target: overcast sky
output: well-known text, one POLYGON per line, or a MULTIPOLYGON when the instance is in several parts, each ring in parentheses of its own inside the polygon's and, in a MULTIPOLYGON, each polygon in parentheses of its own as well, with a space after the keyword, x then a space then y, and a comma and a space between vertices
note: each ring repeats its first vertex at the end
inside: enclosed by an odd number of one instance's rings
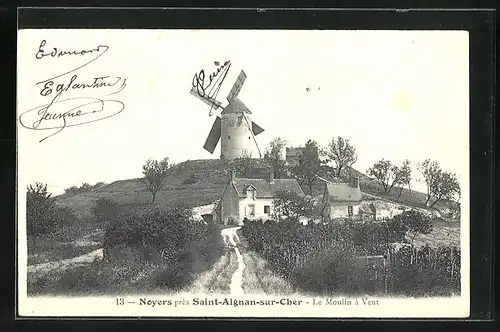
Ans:
MULTIPOLYGON (((215 116, 209 117, 209 107, 188 93, 194 74, 202 69, 209 73, 215 69, 214 61, 231 61, 232 65, 217 98, 223 102, 241 69, 248 75, 239 97, 253 112, 252 119, 265 130, 257 139, 261 150, 275 137, 282 137, 292 145, 302 145, 311 138, 324 147, 334 135, 349 138, 359 155, 355 168, 363 172, 381 157, 400 164, 406 157, 414 164, 426 158, 438 160, 444 169, 456 173, 463 183, 468 180, 468 114, 469 110, 468 67, 468 32, 438 31, 270 31, 104 30, 82 31, 46 30, 26 30, 19 33, 18 114, 47 102, 47 97, 41 97, 36 82, 77 67, 96 56, 90 55, 35 59, 41 40, 46 40, 46 49, 80 50, 93 48, 100 44, 109 46, 108 51, 92 63, 76 71, 79 81, 91 82, 93 77, 110 75, 126 78, 126 88, 114 97, 125 104, 125 109, 117 115, 105 120, 68 128, 40 143, 52 131, 35 131, 19 127, 19 186, 39 181, 46 183, 54 194, 62 193, 64 188, 84 182, 93 183, 140 177, 144 159, 169 157, 175 162, 197 159, 220 158, 220 144, 212 155, 202 148, 215 116)), ((72 96, 88 96, 86 91, 76 91, 72 96)), ((61 82, 68 82, 71 75, 60 78, 61 82)))

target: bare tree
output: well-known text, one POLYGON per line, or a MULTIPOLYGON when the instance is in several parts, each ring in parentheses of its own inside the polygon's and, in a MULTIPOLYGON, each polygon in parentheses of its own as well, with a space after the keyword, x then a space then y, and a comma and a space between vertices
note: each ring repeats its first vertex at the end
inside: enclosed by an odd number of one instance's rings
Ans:
POLYGON ((445 200, 451 200, 460 195, 460 184, 455 174, 449 172, 443 171, 437 161, 432 161, 427 159, 420 163, 419 163, 417 167, 422 174, 427 187, 427 199, 425 203, 427 207, 432 196, 435 196, 435 201, 429 207, 433 207, 438 201, 445 200))
POLYGON ((438 180, 433 189, 433 194, 436 200, 429 206, 432 207, 438 202, 442 200, 454 200, 457 196, 460 197, 460 187, 459 182, 455 174, 447 172, 442 172, 440 175, 438 180))
POLYGON ((417 169, 420 171, 424 178, 424 181, 427 187, 427 198, 425 204, 427 207, 429 202, 432 195, 433 191, 435 191, 436 185, 439 180, 442 171, 440 166, 437 161, 432 161, 429 159, 424 160, 424 161, 417 164, 417 169))
POLYGON ((144 181, 146 185, 148 191, 150 191, 152 195, 152 202, 155 202, 156 195, 158 191, 162 189, 165 183, 166 177, 170 174, 173 164, 170 164, 168 157, 160 161, 155 160, 151 159, 146 160, 145 164, 143 165, 143 169, 144 181))
POLYGON ((355 148, 350 142, 349 139, 344 138, 340 136, 336 138, 332 138, 327 148, 324 152, 327 156, 329 160, 335 163, 336 172, 336 176, 340 176, 343 169, 352 166, 357 160, 357 156, 355 148))
POLYGON ((279 137, 272 140, 267 147, 264 155, 264 159, 270 164, 273 169, 275 177, 280 178, 284 176, 286 169, 286 165, 285 160, 281 157, 283 156, 283 152, 287 144, 287 141, 279 137))
POLYGON ((412 173, 410 161, 406 159, 400 168, 398 168, 399 178, 399 180, 400 190, 397 198, 398 202, 400 198, 403 190, 404 186, 407 186, 410 191, 411 189, 412 173))

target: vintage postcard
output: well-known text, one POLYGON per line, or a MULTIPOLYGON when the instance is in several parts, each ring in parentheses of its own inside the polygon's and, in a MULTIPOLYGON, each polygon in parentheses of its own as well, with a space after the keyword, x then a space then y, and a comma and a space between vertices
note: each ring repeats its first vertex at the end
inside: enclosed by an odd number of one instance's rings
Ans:
POLYGON ((299 318, 384 317, 467 317, 469 313, 469 37, 467 31, 275 30, 238 30, 20 29, 18 35, 17 127, 18 131, 18 303, 20 316, 254 317, 299 318))

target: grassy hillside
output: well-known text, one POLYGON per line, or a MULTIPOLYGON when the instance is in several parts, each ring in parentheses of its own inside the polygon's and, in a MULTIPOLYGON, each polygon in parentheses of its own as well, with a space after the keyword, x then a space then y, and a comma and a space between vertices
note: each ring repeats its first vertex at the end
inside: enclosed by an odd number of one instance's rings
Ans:
MULTIPOLYGON (((189 160, 176 165, 166 180, 165 186, 157 195, 155 204, 170 204, 176 201, 181 200, 193 207, 212 203, 219 198, 230 176, 230 169, 236 170, 238 176, 256 178, 268 176, 269 166, 263 159, 247 159, 235 160, 230 162, 218 159, 207 159, 205 160, 189 160)), ((70 195, 66 194, 57 197, 58 204, 69 205, 81 216, 86 216, 90 211, 92 205, 99 197, 107 197, 122 205, 133 209, 151 204, 151 193, 147 191, 145 186, 141 179, 119 180, 107 185, 100 186, 88 192, 70 195)), ((383 188, 375 180, 352 168, 348 168, 340 180, 346 180, 353 175, 359 178, 361 190, 365 193, 375 195, 395 202, 399 193, 399 188, 395 188, 389 193, 384 193, 383 188)), ((425 208, 426 194, 408 189, 404 189, 398 202, 415 207, 425 208)), ((433 207, 444 215, 448 213, 455 202, 439 202, 433 207)), ((321 196, 324 190, 324 182, 317 180, 313 187, 313 196, 321 196)), ((323 167, 319 175, 329 180, 335 180, 332 170, 327 167, 323 167)), ((309 188, 305 182, 302 186, 305 193, 309 193, 309 188)))
MULTIPOLYGON (((157 193, 155 204, 170 204, 180 200, 193 207, 212 203, 219 198, 230 176, 230 169, 236 170, 237 176, 243 176, 252 178, 267 177, 269 170, 267 163, 261 159, 239 160, 229 162, 218 159, 209 159, 207 160, 189 160, 176 165, 166 180, 164 188, 157 193)), ((64 194, 57 197, 57 204, 71 206, 79 216, 86 217, 90 212, 90 208, 97 199, 101 197, 109 198, 122 205, 134 208, 151 204, 152 195, 147 190, 141 178, 116 181, 85 193, 73 195, 64 194)))

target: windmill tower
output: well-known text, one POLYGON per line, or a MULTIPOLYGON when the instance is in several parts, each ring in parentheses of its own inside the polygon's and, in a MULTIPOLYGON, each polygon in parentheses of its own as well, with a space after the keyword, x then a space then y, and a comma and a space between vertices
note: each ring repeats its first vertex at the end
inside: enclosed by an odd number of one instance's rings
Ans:
POLYGON ((255 136, 265 131, 251 119, 252 113, 238 97, 240 91, 246 78, 246 74, 242 70, 227 97, 228 104, 223 108, 221 102, 206 96, 202 97, 194 86, 189 92, 215 109, 222 109, 220 116, 216 116, 211 129, 203 147, 212 155, 220 139, 221 142, 221 153, 220 157, 226 159, 231 159, 243 157, 248 157, 250 152, 256 147, 259 154, 259 158, 263 158, 255 136))

